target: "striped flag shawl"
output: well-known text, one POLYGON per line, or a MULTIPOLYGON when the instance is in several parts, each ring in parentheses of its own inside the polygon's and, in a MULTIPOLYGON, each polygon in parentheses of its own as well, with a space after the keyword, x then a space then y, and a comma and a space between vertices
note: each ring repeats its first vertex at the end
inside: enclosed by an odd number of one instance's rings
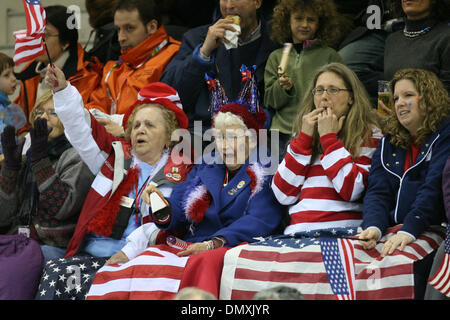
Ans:
MULTIPOLYGON (((188 186, 184 196, 183 207, 187 219, 192 222, 198 224, 203 220, 205 212, 208 210, 211 200, 211 196, 206 187, 198 176, 195 176, 190 186, 188 186)), ((256 194, 262 190, 265 178, 264 169, 260 164, 256 163, 246 168, 247 173, 251 180, 250 184, 251 194, 248 201, 256 194)))

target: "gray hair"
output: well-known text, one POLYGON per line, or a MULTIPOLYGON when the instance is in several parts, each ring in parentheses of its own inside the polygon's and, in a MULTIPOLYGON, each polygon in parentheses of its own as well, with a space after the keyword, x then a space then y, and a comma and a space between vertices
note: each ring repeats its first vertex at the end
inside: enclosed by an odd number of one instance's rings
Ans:
POLYGON ((225 128, 229 126, 236 125, 241 126, 245 131, 249 129, 248 128, 240 117, 230 112, 218 112, 216 116, 214 118, 214 126, 216 129, 220 129, 225 128))
POLYGON ((199 288, 193 287, 185 287, 178 292, 174 298, 174 300, 217 300, 217 298, 211 293, 199 288))
POLYGON ((301 292, 294 288, 282 285, 280 286, 273 287, 266 289, 262 290, 256 293, 252 299, 253 300, 307 300, 301 293, 301 292))

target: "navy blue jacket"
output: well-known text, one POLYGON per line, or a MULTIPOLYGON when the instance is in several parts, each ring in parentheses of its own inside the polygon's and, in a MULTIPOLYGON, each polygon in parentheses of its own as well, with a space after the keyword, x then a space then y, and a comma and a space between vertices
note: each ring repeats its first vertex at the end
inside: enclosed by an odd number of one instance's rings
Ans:
POLYGON ((224 237, 227 241, 227 246, 235 246, 242 242, 255 242, 254 237, 265 237, 271 235, 282 221, 283 208, 276 199, 270 186, 272 175, 262 175, 263 165, 259 163, 249 164, 248 158, 246 162, 224 188, 222 188, 225 175, 225 164, 198 164, 194 166, 187 176, 186 180, 177 185, 173 190, 169 200, 172 210, 172 214, 170 222, 165 228, 160 225, 161 229, 177 230, 184 229, 189 229, 183 238, 187 241, 194 242, 200 242, 218 236, 224 237), (199 193, 194 192, 201 186, 206 188, 211 197, 210 204, 204 215, 203 220, 198 223, 193 223, 188 217, 187 203, 189 199, 194 200, 199 199, 199 193), (252 191, 252 174, 249 175, 249 167, 260 179, 253 179, 258 182, 252 191))
MULTIPOLYGON (((231 96, 232 88, 232 80, 236 74, 240 74, 239 69, 241 65, 231 68, 232 55, 236 53, 236 49, 227 50, 222 43, 211 55, 211 61, 206 62, 198 57, 198 52, 206 37, 210 25, 205 25, 190 30, 184 34, 181 46, 177 54, 167 66, 162 75, 160 81, 168 84, 177 90, 183 104, 183 108, 189 119, 189 125, 192 129, 194 120, 201 120, 204 130, 208 129, 210 125, 211 113, 208 111, 210 103, 210 94, 205 81, 205 72, 215 71, 225 90, 228 97, 233 100, 238 97, 231 96)), ((261 103, 263 107, 264 87, 264 73, 266 62, 270 53, 278 47, 276 44, 269 39, 269 33, 267 24, 261 19, 261 39, 260 46, 255 57, 253 65, 256 65, 256 78, 260 95, 261 103)))
POLYGON ((383 235, 388 227, 398 224, 404 224, 400 230, 408 233, 416 238, 431 225, 439 224, 445 220, 445 214, 442 190, 442 173, 447 159, 450 154, 450 120, 447 119, 440 127, 438 131, 432 134, 420 150, 416 160, 411 168, 403 172, 406 150, 394 147, 390 142, 391 136, 387 135, 381 139, 372 159, 371 169, 368 180, 368 186, 363 202, 363 218, 362 229, 372 226, 378 227, 383 235))
POLYGON ((443 190, 444 204, 446 212, 447 218, 447 222, 450 223, 450 156, 449 156, 446 162, 443 173, 443 190))

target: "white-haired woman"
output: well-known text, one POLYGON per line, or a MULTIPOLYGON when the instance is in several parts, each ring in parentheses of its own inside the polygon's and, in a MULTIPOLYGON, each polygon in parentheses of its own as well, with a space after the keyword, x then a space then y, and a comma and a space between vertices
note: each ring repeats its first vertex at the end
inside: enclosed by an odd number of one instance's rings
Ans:
MULTIPOLYGON (((217 151, 203 157, 204 162, 193 167, 185 180, 175 187, 167 199, 170 209, 150 214, 154 222, 163 231, 157 236, 161 239, 162 235, 175 234, 187 242, 187 247, 180 250, 165 246, 148 249, 129 262, 124 251, 120 251, 110 259, 110 263, 126 263, 121 266, 106 266, 98 273, 89 292, 88 299, 105 299, 116 298, 125 299, 144 298, 157 299, 172 298, 178 290, 185 287, 194 286, 212 293, 218 297, 224 255, 226 250, 241 243, 254 241, 254 237, 263 237, 272 234, 280 223, 282 216, 282 210, 275 198, 270 187, 271 176, 265 174, 263 165, 253 155, 258 152, 256 140, 251 138, 251 133, 262 129, 266 118, 263 112, 252 113, 244 104, 230 103, 222 107, 214 114, 213 123, 217 151), (152 278, 167 276, 168 271, 163 268, 156 270, 152 268, 154 261, 146 262, 146 257, 157 254, 177 262, 177 266, 183 265, 183 271, 179 278, 181 282, 170 291, 168 281, 162 290, 155 285, 147 287, 147 293, 132 291, 137 279, 132 280, 143 265, 147 263, 146 270, 152 270, 152 278), (107 285, 118 279, 125 281, 128 292, 124 293, 115 287, 107 285), (126 272, 120 274, 112 272, 120 270, 126 272), (160 293, 166 289, 165 295, 160 293)), ((144 201, 149 202, 149 193, 154 192, 160 193, 156 187, 148 186, 143 195, 144 201)), ((143 235, 133 238, 137 245, 149 240, 143 235)))

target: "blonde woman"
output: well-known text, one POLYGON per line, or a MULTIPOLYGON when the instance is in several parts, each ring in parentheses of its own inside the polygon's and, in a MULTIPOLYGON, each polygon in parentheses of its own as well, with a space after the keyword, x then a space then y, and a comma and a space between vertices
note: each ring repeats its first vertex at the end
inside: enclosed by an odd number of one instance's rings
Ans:
POLYGON ((294 125, 295 138, 290 141, 285 157, 273 179, 272 185, 275 195, 280 203, 289 206, 290 224, 285 230, 284 234, 338 227, 358 227, 362 220, 362 196, 365 191, 372 157, 381 136, 366 91, 354 72, 341 63, 333 63, 324 66, 318 70, 302 103, 301 110, 294 125))
POLYGON ((51 91, 47 89, 37 101, 35 106, 30 115, 30 122, 33 126, 30 130, 31 144, 26 154, 26 160, 22 158, 21 153, 22 143, 17 144, 14 126, 7 126, 2 135, 2 144, 5 151, 5 160, 0 175, 0 203, 2 210, 0 217, 0 226, 8 226, 11 232, 17 231, 19 225, 24 226, 29 229, 32 236, 41 243, 45 259, 59 258, 63 256, 70 239, 73 234, 86 195, 94 176, 82 160, 76 151, 64 135, 65 129, 55 111, 53 97, 51 91))

